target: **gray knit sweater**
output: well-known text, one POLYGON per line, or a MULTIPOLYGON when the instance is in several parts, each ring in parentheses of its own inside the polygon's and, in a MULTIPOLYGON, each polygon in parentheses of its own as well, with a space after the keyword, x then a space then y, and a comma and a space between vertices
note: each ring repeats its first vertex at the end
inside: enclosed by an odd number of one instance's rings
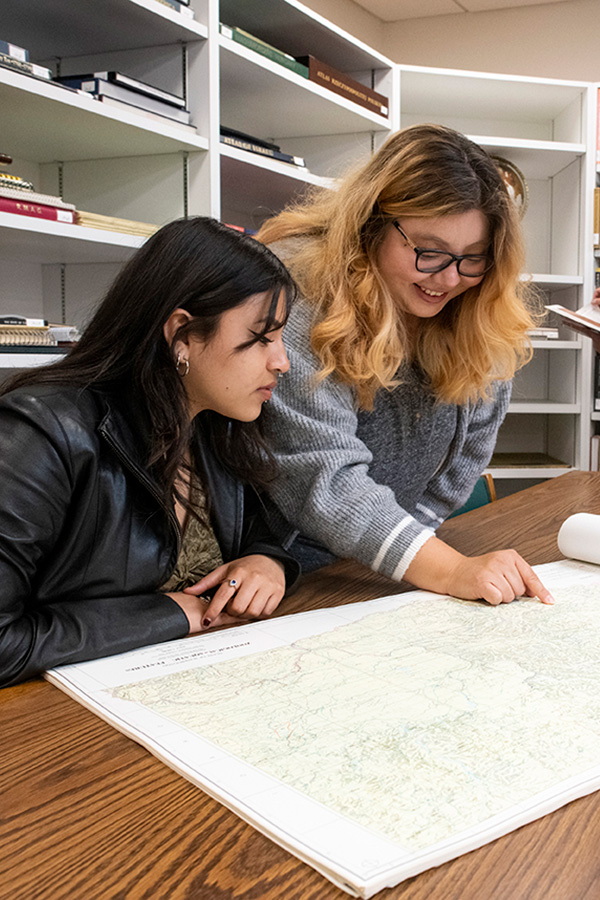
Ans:
POLYGON ((295 305, 283 335, 292 367, 282 379, 263 414, 268 436, 280 465, 280 475, 268 491, 278 511, 275 524, 281 536, 288 522, 288 543, 298 532, 323 545, 337 557, 351 557, 392 578, 400 580, 416 554, 442 521, 468 498, 475 483, 491 457, 499 427, 505 415, 512 390, 509 382, 496 382, 493 401, 457 406, 438 403, 425 387, 417 369, 407 365, 398 372, 403 384, 391 391, 379 390, 373 412, 358 411, 354 390, 331 377, 317 384, 315 376, 321 366, 310 348, 312 309, 302 298, 295 305))

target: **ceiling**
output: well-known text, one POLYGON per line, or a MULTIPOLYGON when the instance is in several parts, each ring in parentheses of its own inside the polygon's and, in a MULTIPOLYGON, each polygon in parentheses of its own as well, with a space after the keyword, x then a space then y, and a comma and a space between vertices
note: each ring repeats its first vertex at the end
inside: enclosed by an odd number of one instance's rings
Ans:
POLYGON ((353 0, 356 4, 384 22, 394 22, 400 20, 432 16, 486 11, 519 7, 523 7, 560 2, 569 2, 569 0, 353 0))

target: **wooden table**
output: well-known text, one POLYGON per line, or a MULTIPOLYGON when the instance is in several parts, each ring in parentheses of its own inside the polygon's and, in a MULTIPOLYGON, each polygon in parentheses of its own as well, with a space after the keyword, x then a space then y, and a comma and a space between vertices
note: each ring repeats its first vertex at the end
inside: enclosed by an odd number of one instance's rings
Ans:
MULTIPOLYGON (((347 896, 306 865, 284 851, 53 686, 40 679, 0 691, 0 900, 182 900, 234 900, 344 900, 347 896)), ((490 844, 377 895, 380 900, 595 900, 600 894, 600 792, 581 799, 490 844)), ((582 511, 600 513, 600 473, 572 472, 445 523, 438 535, 465 553, 474 554, 512 546, 534 565, 561 558, 556 546, 557 528, 570 513, 582 511)), ((297 593, 286 603, 283 613, 356 601, 398 592, 398 585, 346 560, 306 578, 297 593)))

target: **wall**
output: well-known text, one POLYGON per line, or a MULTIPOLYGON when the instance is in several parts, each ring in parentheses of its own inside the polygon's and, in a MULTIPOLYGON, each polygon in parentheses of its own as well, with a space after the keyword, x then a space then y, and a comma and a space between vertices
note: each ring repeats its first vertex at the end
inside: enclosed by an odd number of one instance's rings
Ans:
POLYGON ((600 81, 600 48, 596 29, 600 5, 598 0, 565 0, 561 2, 475 13, 462 13, 382 23, 350 0, 302 0, 305 4, 398 63, 589 81, 600 81))
POLYGON ((378 48, 395 61, 403 63, 588 81, 600 81, 600 54, 596 29, 599 7, 598 0, 566 0, 566 2, 474 13, 451 15, 393 23, 386 29, 383 44, 378 48))
POLYGON ((380 19, 371 14, 350 0, 302 0, 303 4, 338 26, 374 49, 383 52, 381 48, 384 26, 380 19))

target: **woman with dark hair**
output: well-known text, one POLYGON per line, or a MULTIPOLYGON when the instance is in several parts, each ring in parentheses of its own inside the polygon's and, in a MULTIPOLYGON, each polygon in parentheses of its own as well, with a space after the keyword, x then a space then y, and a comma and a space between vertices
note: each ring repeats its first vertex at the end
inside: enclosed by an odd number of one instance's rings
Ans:
POLYGON ((14 684, 53 666, 119 653, 143 645, 178 638, 224 622, 269 615, 298 576, 299 565, 284 552, 263 523, 259 491, 274 475, 273 459, 262 440, 256 420, 288 363, 281 335, 296 288, 286 269, 264 245, 209 218, 172 221, 151 237, 123 268, 75 348, 57 364, 21 373, 1 388, 0 412, 0 685, 14 684), (205 591, 215 591, 212 601, 204 598, 205 591))
POLYGON ((512 550, 467 558, 434 536, 436 527, 466 500, 490 458, 509 401, 512 375, 531 356, 527 333, 532 323, 531 308, 520 278, 524 257, 519 219, 494 162, 484 150, 456 131, 438 125, 416 125, 394 134, 368 162, 342 180, 335 190, 322 190, 265 223, 258 236, 287 264, 301 291, 284 335, 293 368, 269 410, 265 422, 281 471, 269 490, 275 504, 278 534, 288 529, 291 551, 311 569, 336 557, 353 557, 393 579, 406 579, 416 586, 469 599, 482 598, 495 605, 526 593, 551 603, 550 596, 528 564, 512 550))

